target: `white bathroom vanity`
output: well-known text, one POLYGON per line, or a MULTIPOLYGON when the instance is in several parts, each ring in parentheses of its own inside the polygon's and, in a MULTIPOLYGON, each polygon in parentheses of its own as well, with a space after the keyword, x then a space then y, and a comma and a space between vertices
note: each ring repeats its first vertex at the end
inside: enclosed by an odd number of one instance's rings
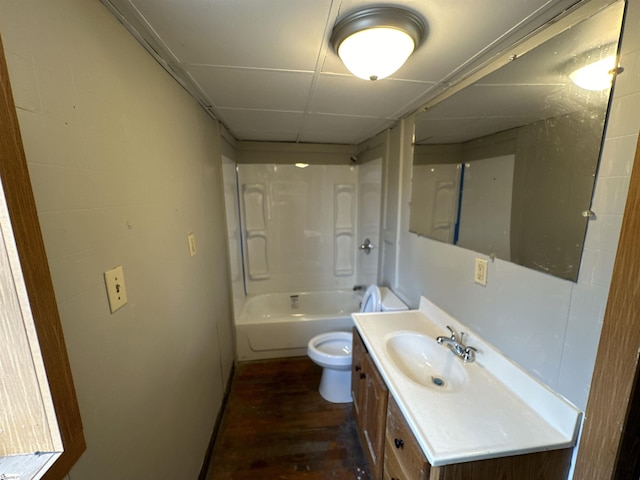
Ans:
POLYGON ((374 478, 444 480, 463 478, 486 479, 505 478, 558 480, 566 479, 582 413, 565 399, 534 378, 456 320, 423 297, 418 310, 387 313, 353 313, 355 323, 352 374, 354 409, 362 443, 370 461, 374 478))

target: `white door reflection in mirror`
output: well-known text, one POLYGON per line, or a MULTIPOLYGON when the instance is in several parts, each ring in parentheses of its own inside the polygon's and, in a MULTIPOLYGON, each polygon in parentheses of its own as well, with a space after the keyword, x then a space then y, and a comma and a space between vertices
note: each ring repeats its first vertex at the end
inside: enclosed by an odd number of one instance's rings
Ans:
POLYGON ((511 212, 515 155, 507 155, 494 158, 490 158, 468 162, 464 164, 462 201, 460 211, 460 227, 456 244, 462 247, 479 252, 488 252, 502 259, 510 260, 511 212))
POLYGON ((460 164, 433 164, 429 165, 414 165, 412 184, 412 205, 418 205, 423 206, 423 215, 413 215, 410 219, 410 230, 447 243, 454 243, 454 239, 458 215, 458 201, 460 189, 460 173, 462 169, 460 164))

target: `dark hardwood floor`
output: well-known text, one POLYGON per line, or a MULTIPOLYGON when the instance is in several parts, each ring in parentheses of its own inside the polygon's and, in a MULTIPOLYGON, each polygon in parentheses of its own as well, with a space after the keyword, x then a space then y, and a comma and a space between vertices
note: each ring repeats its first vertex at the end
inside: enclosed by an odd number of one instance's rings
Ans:
POLYGON ((371 480, 356 429, 351 404, 333 404, 325 401, 318 392, 321 368, 305 357, 242 363, 236 368, 228 400, 215 442, 206 480, 269 480, 273 479, 294 480, 321 480, 332 479, 371 480))

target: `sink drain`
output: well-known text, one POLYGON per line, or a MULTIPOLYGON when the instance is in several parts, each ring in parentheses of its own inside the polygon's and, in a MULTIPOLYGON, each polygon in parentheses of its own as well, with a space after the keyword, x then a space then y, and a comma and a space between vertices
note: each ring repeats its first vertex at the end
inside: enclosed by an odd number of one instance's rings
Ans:
POLYGON ((434 376, 431 376, 431 382, 435 385, 439 387, 445 386, 445 382, 442 378, 434 376))

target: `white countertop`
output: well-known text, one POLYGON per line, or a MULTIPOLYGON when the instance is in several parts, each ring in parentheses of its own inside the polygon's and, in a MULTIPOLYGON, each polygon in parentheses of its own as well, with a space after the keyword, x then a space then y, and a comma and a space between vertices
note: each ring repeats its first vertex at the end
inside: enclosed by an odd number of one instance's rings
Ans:
MULTIPOLYGON (((400 312, 356 313, 352 316, 368 350, 428 460, 434 466, 571 447, 575 444, 581 412, 569 402, 502 355, 497 350, 426 299, 421 298, 420 309, 400 312), (404 375, 392 360, 386 345, 387 338, 400 331, 418 332, 435 339, 438 335, 450 336, 445 325, 450 325, 458 332, 465 331, 464 343, 478 349, 475 362, 466 364, 459 360, 465 370, 466 379, 463 386, 449 390, 423 386, 404 375)), ((436 347, 446 349, 444 345, 436 347)))

